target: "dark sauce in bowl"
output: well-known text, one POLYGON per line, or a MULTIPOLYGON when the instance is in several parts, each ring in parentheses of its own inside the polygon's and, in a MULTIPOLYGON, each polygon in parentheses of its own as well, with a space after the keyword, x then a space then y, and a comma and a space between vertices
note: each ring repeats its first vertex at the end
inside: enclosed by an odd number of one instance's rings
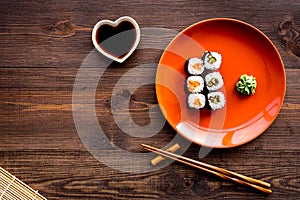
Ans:
POLYGON ((115 27, 106 24, 99 27, 96 32, 96 40, 99 46, 107 53, 111 55, 120 59, 121 59, 130 51, 134 44, 137 36, 136 32, 135 27, 132 23, 127 21, 123 21, 116 26, 115 27))

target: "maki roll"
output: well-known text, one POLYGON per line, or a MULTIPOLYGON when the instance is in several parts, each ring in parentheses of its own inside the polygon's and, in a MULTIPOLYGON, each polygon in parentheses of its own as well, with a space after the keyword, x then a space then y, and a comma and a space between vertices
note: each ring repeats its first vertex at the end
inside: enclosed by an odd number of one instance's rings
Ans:
POLYGON ((223 79, 220 73, 218 72, 214 72, 210 73, 205 76, 205 80, 206 86, 209 91, 214 91, 220 89, 224 84, 223 79))
POLYGON ((187 100, 188 107, 194 109, 200 109, 204 107, 205 105, 205 96, 202 94, 189 94, 187 100))
POLYGON ((226 102, 224 94, 221 92, 212 92, 210 93, 209 93, 207 97, 208 99, 208 103, 210 107, 210 108, 214 110, 223 108, 225 105, 225 100, 226 102))
POLYGON ((188 92, 193 93, 199 93, 203 90, 204 86, 204 81, 202 77, 200 76, 189 76, 186 80, 186 87, 188 92))
POLYGON ((206 51, 203 55, 204 65, 206 69, 211 70, 215 70, 219 69, 222 62, 222 58, 221 54, 217 53, 218 52, 214 52, 206 51))
POLYGON ((203 70, 204 72, 204 67, 203 60, 199 58, 194 58, 196 57, 192 58, 191 58, 187 60, 185 68, 186 73, 190 75, 198 75, 202 74, 203 70))

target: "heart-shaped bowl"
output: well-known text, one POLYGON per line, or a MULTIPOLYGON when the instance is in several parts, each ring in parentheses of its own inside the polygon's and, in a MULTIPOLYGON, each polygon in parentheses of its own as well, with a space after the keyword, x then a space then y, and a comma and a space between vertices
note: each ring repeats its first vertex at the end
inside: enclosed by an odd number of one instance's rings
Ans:
POLYGON ((105 56, 111 59, 120 63, 124 62, 135 50, 140 40, 140 30, 139 26, 136 21, 132 18, 127 16, 123 16, 116 20, 117 21, 103 20, 99 21, 94 27, 92 33, 92 40, 93 44, 98 51, 105 56))

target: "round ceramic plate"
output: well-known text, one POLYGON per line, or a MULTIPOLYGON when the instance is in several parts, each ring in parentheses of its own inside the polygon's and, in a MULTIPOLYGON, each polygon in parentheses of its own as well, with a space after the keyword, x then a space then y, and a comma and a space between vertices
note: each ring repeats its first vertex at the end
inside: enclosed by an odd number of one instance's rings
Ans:
POLYGON ((160 60, 157 71, 156 78, 156 92, 159 105, 166 119, 174 129, 187 139, 200 145, 217 148, 226 148, 241 145, 252 140, 261 134, 272 124, 280 110, 284 98, 286 83, 284 67, 279 54, 272 42, 258 29, 244 22, 232 19, 218 18, 199 22, 187 28, 175 37, 165 50, 160 60), (201 57, 204 51, 214 51, 222 54, 222 63, 219 70, 224 80, 224 87, 220 90, 224 92, 226 99, 226 103, 224 108, 214 111, 204 108, 200 110, 189 109, 186 105, 186 93, 184 89, 184 82, 187 75, 184 70, 184 64, 189 57, 201 57), (243 74, 253 75, 257 81, 257 87, 254 95, 246 96, 240 94, 235 90, 235 85, 239 78, 243 74))

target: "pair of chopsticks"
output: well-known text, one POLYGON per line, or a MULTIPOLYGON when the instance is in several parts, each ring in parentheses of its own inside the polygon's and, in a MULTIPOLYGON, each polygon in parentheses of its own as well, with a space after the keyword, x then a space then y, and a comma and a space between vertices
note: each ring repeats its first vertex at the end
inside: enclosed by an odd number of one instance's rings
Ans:
POLYGON ((198 161, 182 156, 166 151, 150 146, 145 144, 141 144, 142 147, 146 150, 153 152, 162 156, 168 158, 175 160, 182 163, 196 168, 215 175, 227 180, 229 180, 240 184, 257 190, 267 194, 271 194, 272 190, 270 189, 271 185, 269 183, 259 180, 248 177, 244 175, 240 174, 221 168, 205 163, 198 161))

